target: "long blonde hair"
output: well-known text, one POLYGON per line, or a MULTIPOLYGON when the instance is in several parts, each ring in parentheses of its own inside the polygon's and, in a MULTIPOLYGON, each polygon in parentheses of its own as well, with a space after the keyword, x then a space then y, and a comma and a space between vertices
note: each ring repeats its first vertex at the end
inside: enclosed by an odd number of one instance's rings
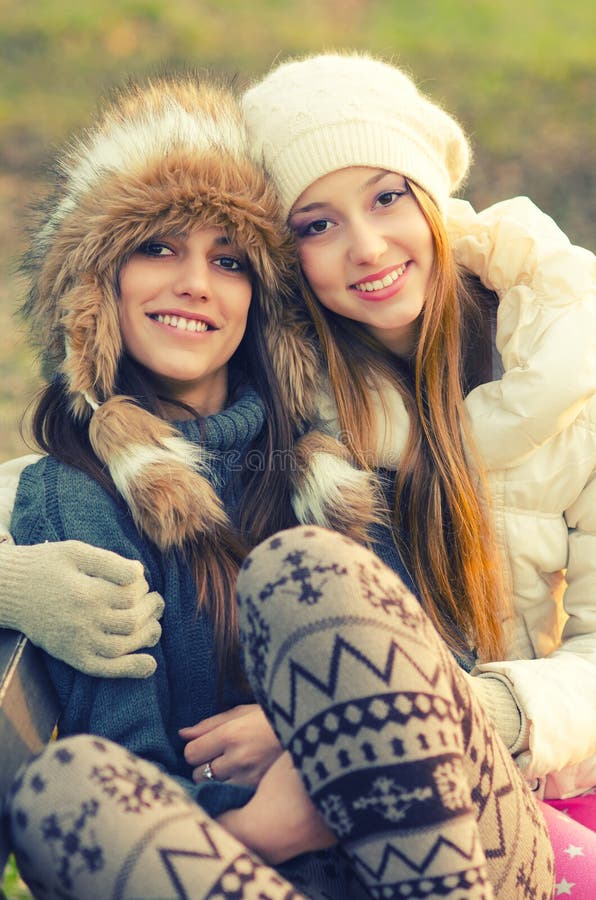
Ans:
POLYGON ((410 420, 409 438, 398 468, 393 516, 395 540, 416 584, 423 606, 447 644, 457 652, 473 646, 481 659, 492 660, 503 658, 505 644, 502 621, 506 608, 502 569, 490 519, 486 483, 470 437, 463 394, 488 376, 490 325, 487 311, 494 308, 487 291, 479 304, 480 292, 456 266, 442 219, 434 203, 422 189, 408 183, 430 228, 434 246, 434 265, 419 325, 415 354, 409 362, 390 355, 361 325, 323 308, 305 282, 303 295, 319 335, 338 412, 344 440, 361 467, 370 468, 368 449, 373 445, 375 422, 371 394, 385 378, 395 385, 403 398, 410 420))

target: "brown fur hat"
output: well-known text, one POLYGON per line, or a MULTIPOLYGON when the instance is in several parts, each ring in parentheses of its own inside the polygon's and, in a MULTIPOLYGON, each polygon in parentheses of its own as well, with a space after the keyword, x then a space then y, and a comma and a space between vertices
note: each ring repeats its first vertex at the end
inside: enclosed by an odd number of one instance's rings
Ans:
POLYGON ((185 441, 168 423, 142 409, 126 397, 114 397, 114 385, 122 348, 118 309, 119 271, 133 251, 157 233, 183 232, 191 227, 221 227, 246 251, 253 273, 253 302, 261 304, 266 313, 270 349, 288 409, 296 426, 311 415, 318 362, 303 321, 295 317, 287 300, 292 284, 293 254, 274 194, 261 169, 250 159, 244 127, 235 96, 224 85, 187 76, 128 86, 103 111, 95 125, 69 147, 58 162, 58 187, 46 205, 24 265, 32 284, 22 312, 28 322, 33 342, 41 348, 46 376, 60 372, 67 378, 74 415, 89 420, 89 436, 96 454, 107 465, 115 485, 126 500, 138 525, 163 549, 224 523, 227 518, 209 481, 199 473, 205 463, 198 448, 185 441))

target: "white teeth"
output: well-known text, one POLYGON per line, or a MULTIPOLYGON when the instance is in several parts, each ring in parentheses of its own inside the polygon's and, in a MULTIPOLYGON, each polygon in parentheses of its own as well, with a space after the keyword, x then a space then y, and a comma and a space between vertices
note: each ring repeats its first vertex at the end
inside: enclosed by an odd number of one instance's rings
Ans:
POLYGON ((369 281, 355 284, 355 288, 360 291, 366 292, 370 292, 382 289, 384 287, 388 287, 404 274, 406 267, 406 262, 396 269, 389 273, 381 279, 378 279, 371 282, 369 281))
POLYGON ((181 316, 171 315, 168 314, 164 315, 159 314, 155 317, 159 323, 168 325, 181 331, 198 332, 204 333, 208 330, 208 326, 206 322, 193 319, 187 319, 181 316))

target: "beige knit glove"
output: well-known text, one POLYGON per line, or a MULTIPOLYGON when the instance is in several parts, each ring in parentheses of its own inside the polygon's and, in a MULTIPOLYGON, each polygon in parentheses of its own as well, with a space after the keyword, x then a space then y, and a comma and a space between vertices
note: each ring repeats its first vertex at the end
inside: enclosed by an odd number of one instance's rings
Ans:
POLYGON ((93 547, 78 541, 52 542, 31 546, 16 546, 5 539, 0 545, 0 626, 22 631, 36 644, 53 656, 88 674, 107 677, 147 677, 155 671, 156 663, 152 656, 135 652, 138 648, 156 645, 161 633, 159 622, 165 604, 158 593, 149 593, 140 562, 123 558, 109 551, 93 547))
POLYGON ((483 673, 477 676, 467 676, 469 684, 479 700, 506 746, 513 755, 529 748, 529 723, 524 713, 506 679, 498 674, 489 673, 483 673))

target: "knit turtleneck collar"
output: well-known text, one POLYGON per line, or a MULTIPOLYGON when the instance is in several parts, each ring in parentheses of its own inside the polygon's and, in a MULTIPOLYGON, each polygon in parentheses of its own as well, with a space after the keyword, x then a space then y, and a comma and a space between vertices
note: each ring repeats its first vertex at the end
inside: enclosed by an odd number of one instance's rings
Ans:
POLYGON ((174 422, 175 426, 189 439, 201 443, 204 448, 214 452, 244 448, 259 435, 265 422, 265 410, 259 395, 251 388, 247 388, 237 400, 220 412, 206 417, 200 421, 190 420, 174 422))

